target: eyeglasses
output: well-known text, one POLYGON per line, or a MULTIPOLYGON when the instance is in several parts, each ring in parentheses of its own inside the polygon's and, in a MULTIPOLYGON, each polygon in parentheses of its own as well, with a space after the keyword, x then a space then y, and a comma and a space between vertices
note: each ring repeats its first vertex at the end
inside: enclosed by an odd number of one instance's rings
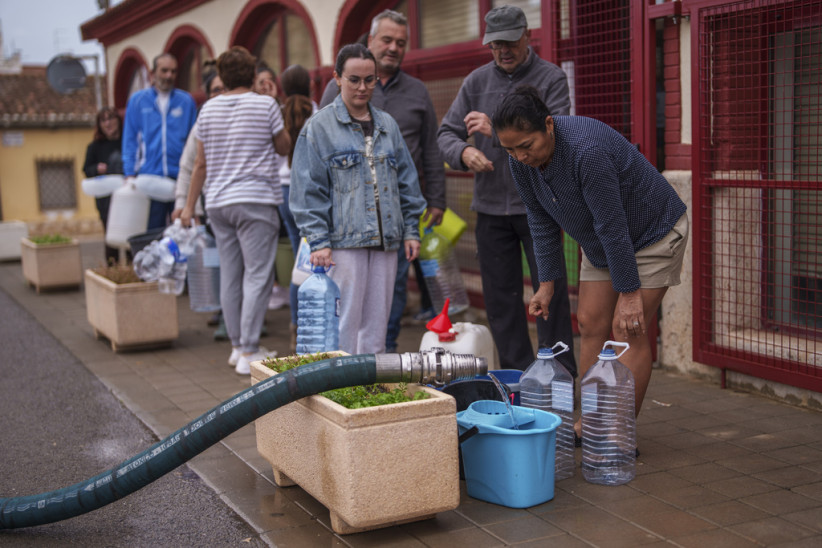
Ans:
POLYGON ((371 89, 375 87, 377 82, 376 76, 371 75, 364 78, 357 76, 353 76, 343 77, 344 81, 345 79, 353 89, 358 89, 363 82, 367 89, 371 89))
POLYGON ((210 94, 212 95, 225 93, 226 91, 225 87, 221 87, 217 86, 219 87, 212 87, 210 90, 210 94))
POLYGON ((519 44, 519 40, 515 41, 493 41, 488 44, 488 46, 491 50, 496 51, 500 50, 504 48, 512 49, 516 48, 519 44))

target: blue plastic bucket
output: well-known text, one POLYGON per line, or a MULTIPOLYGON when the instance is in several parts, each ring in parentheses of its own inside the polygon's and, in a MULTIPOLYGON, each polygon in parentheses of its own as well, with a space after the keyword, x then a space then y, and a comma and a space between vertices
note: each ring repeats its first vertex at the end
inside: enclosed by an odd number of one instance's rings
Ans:
POLYGON ((514 418, 519 426, 513 430, 505 403, 497 401, 481 400, 470 405, 468 409, 457 414, 460 435, 466 434, 461 445, 467 492, 473 498, 513 508, 527 508, 549 501, 554 497, 554 482, 556 429, 562 421, 558 415, 540 410, 513 406, 514 418), (467 437, 474 426, 478 430, 475 435, 467 437))
POLYGON ((496 377, 500 382, 508 387, 510 392, 509 396, 513 398, 511 401, 513 405, 520 405, 520 379, 523 373, 523 370, 509 369, 502 369, 498 370, 492 370, 488 371, 488 375, 478 375, 476 379, 486 379, 490 380, 490 376, 496 377))

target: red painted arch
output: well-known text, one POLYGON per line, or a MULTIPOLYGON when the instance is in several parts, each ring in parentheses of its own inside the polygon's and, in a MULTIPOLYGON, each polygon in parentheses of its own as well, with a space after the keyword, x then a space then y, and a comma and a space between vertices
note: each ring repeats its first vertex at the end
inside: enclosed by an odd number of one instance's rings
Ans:
POLYGON ((309 13, 298 0, 249 0, 238 17, 232 30, 230 37, 229 46, 240 45, 252 51, 269 24, 277 17, 287 12, 291 12, 301 18, 309 32, 314 58, 315 68, 320 66, 320 59, 315 28, 309 13))
POLYGON ((340 10, 335 33, 331 58, 336 59, 337 52, 344 45, 356 42, 363 33, 369 31, 372 18, 380 12, 396 3, 396 0, 381 0, 376 2, 368 0, 346 0, 340 10))
POLYGON ((191 44, 195 44, 205 46, 210 57, 214 58, 214 51, 208 39, 201 30, 194 26, 186 24, 176 28, 167 41, 165 46, 162 51, 170 53, 180 58, 179 52, 187 47, 191 44))
POLYGON ((120 111, 124 112, 128 99, 129 89, 131 78, 135 71, 140 68, 144 68, 148 69, 148 64, 140 52, 134 48, 127 48, 121 54, 116 64, 113 91, 114 107, 120 111))

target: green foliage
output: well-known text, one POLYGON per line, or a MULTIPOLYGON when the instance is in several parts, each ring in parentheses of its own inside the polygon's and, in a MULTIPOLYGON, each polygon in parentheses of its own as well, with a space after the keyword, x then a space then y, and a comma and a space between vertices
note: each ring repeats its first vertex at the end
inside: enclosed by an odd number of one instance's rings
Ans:
POLYGON ((114 264, 107 266, 103 266, 91 269, 96 273, 108 279, 116 284, 138 283, 142 283, 142 281, 135 273, 131 265, 121 265, 114 264))
POLYGON ((47 235, 31 236, 28 238, 31 242, 37 245, 50 245, 63 244, 72 243, 72 238, 57 234, 45 234, 47 235))
MULTIPOLYGON (((426 399, 428 395, 423 391, 419 391, 410 396, 406 393, 408 386, 404 383, 400 383, 396 388, 390 389, 383 385, 375 384, 367 386, 361 386, 347 387, 324 392, 321 395, 349 409, 354 409, 426 399)), ((270 358, 264 361, 264 365, 279 373, 292 369, 299 366, 334 357, 326 353, 298 355, 275 359, 270 358)))

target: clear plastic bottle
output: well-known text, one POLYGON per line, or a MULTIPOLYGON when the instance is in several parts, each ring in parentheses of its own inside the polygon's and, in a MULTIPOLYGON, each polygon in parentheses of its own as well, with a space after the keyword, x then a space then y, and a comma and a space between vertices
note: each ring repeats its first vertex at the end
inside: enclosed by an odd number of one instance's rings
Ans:
POLYGON ((172 294, 178 296, 184 292, 187 268, 187 257, 181 253, 179 248, 174 239, 168 236, 164 236, 159 243, 159 251, 160 259, 159 263, 158 290, 162 293, 172 294))
POLYGON ((452 247, 447 238, 435 232, 430 228, 426 228, 421 243, 419 259, 425 282, 429 292, 434 310, 442 310, 446 299, 450 299, 449 314, 453 315, 461 312, 468 308, 469 302, 463 279, 452 247))
POLYGON ((634 479, 636 466, 635 383, 632 372, 617 359, 629 348, 628 343, 606 341, 597 361, 586 373, 581 382, 582 442, 582 472, 585 479, 592 483, 607 485, 621 485, 634 479), (614 351, 613 346, 625 347, 618 356, 614 351))
POLYGON ((194 244, 192 253, 189 257, 187 271, 187 280, 189 292, 190 308, 196 312, 215 312, 221 309, 219 297, 219 281, 220 275, 219 258, 214 237, 209 234, 204 225, 197 225, 197 237, 194 244))
POLYGON ((558 341, 552 348, 539 348, 536 360, 525 370, 520 380, 520 406, 539 409, 557 414, 562 421, 556 432, 555 481, 572 477, 575 468, 573 419, 574 405, 574 383, 572 375, 555 357, 569 349, 567 345, 558 341), (554 354, 553 349, 561 347, 559 351, 554 354))
POLYGON ((312 275, 307 278, 299 287, 298 299, 297 354, 313 353, 339 350, 340 290, 333 280, 327 276, 325 268, 321 266, 314 266, 312 275))

